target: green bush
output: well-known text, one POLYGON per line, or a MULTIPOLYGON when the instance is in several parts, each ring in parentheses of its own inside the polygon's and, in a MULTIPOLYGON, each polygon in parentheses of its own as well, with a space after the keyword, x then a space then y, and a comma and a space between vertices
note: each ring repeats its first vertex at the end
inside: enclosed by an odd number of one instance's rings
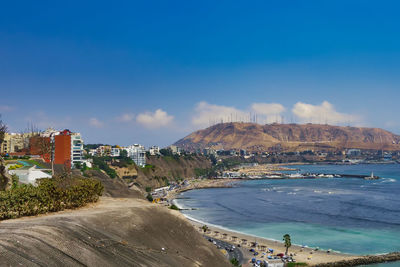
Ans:
POLYGON ((176 210, 180 210, 177 206, 173 204, 173 205, 170 206, 170 209, 176 210))
POLYGON ((94 179, 82 178, 71 178, 67 179, 55 178, 46 178, 37 180, 38 186, 26 185, 13 186, 10 190, 0 192, 0 220, 16 218, 24 216, 31 216, 49 212, 55 212, 70 208, 75 208, 83 206, 88 203, 97 201, 99 197, 102 193, 104 188, 100 181, 94 179))
POLYGON ((147 194, 146 199, 147 197, 148 201, 152 202, 153 200, 153 198, 151 194, 147 194))
POLYGON ((147 187, 145 188, 146 192, 150 193, 152 190, 152 188, 151 187, 147 187))
POLYGON ((287 263, 287 267, 291 267, 304 266, 308 266, 308 264, 306 263, 299 262, 301 263, 288 262, 290 263, 287 263))
POLYGON ((94 157, 93 160, 94 165, 95 165, 99 168, 107 173, 107 175, 113 178, 117 177, 117 174, 115 170, 109 167, 107 163, 106 162, 108 159, 105 157, 94 157))
POLYGON ((232 258, 230 261, 233 266, 239 266, 239 262, 236 258, 232 258))

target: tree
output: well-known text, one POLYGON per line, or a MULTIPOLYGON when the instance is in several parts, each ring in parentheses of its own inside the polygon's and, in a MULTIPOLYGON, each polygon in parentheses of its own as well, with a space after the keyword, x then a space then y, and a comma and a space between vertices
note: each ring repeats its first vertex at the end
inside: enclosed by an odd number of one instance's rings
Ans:
POLYGON ((203 227, 202 225, 202 228, 205 234, 209 229, 208 226, 204 225, 203 227))
POLYGON ((1 113, 0 116, 0 145, 2 144, 4 140, 5 134, 6 133, 8 128, 7 127, 3 122, 1 117, 1 113))
POLYGON ((125 149, 121 149, 123 150, 120 150, 120 158, 127 158, 128 157, 128 153, 125 149))
POLYGON ((289 234, 285 234, 283 237, 284 245, 286 248, 285 256, 286 254, 287 256, 288 250, 291 246, 291 239, 289 234))

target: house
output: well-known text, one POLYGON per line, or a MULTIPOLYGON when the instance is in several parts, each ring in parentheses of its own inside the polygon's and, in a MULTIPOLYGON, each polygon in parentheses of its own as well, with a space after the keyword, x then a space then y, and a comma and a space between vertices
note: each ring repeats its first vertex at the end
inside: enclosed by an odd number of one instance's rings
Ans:
POLYGON ((169 146, 169 148, 173 154, 181 155, 181 151, 182 152, 180 147, 174 146, 176 145, 173 145, 169 146))
POLYGON ((120 153, 121 149, 119 148, 111 148, 110 155, 112 157, 119 157, 120 155, 120 153))
POLYGON ((151 146, 149 149, 149 154, 153 156, 158 155, 160 155, 160 147, 156 146, 151 146))

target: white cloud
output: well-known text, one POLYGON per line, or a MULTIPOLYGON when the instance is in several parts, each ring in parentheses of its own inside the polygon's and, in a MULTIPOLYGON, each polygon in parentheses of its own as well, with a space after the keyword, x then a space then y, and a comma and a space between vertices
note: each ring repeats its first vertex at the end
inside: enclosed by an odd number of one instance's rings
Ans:
POLYGON ((117 120, 121 122, 130 122, 134 120, 135 116, 134 114, 130 113, 123 113, 125 114, 121 114, 121 116, 117 117, 117 120))
POLYGON ((281 116, 279 115, 285 111, 285 107, 283 105, 276 103, 253 103, 251 107, 252 111, 256 114, 257 114, 257 120, 261 122, 269 123, 273 122, 277 120, 276 118, 281 116))
POLYGON ((147 128, 157 128, 169 126, 172 122, 174 118, 172 115, 168 115, 167 112, 166 112, 161 109, 158 109, 154 112, 147 112, 138 114, 136 118, 137 123, 141 124, 147 128))
POLYGON ((309 123, 307 122, 315 123, 319 123, 323 124, 325 123, 332 124, 359 123, 360 119, 358 116, 350 114, 342 113, 336 111, 333 105, 327 101, 323 101, 321 105, 316 105, 308 104, 301 102, 295 104, 292 110, 293 113, 301 123, 309 123))
POLYGON ((249 116, 249 113, 244 113, 246 112, 240 110, 233 107, 224 106, 211 104, 203 101, 203 102, 198 103, 195 109, 196 114, 192 118, 192 124, 199 127, 206 127, 212 124, 223 121, 225 122, 230 121, 237 121, 249 116))
POLYGON ((96 128, 100 128, 104 126, 104 123, 99 120, 96 118, 90 118, 89 123, 92 126, 96 128))
POLYGON ((285 109, 281 104, 273 103, 253 103, 249 110, 241 110, 234 107, 210 104, 205 101, 198 103, 195 109, 195 114, 192 118, 192 124, 198 127, 206 127, 216 123, 223 122, 231 122, 242 121, 246 122, 253 121, 257 118, 257 122, 264 123, 275 121, 277 116, 280 116, 281 113, 285 111, 285 109))

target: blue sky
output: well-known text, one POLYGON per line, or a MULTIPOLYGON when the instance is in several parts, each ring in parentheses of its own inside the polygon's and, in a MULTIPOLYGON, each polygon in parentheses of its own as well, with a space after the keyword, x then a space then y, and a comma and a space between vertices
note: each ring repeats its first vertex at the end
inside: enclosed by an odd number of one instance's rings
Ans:
POLYGON ((399 112, 400 86, 400 19, 398 15, 399 5, 397 1, 319 1, 70 1, 7 1, 0 9, 0 112, 11 131, 22 131, 31 122, 43 129, 49 126, 81 132, 87 143, 97 142, 126 145, 133 143, 169 145, 194 130, 204 128, 214 121, 245 118, 249 114, 257 114, 258 122, 267 123, 276 121, 325 123, 384 128, 400 134, 399 112))

